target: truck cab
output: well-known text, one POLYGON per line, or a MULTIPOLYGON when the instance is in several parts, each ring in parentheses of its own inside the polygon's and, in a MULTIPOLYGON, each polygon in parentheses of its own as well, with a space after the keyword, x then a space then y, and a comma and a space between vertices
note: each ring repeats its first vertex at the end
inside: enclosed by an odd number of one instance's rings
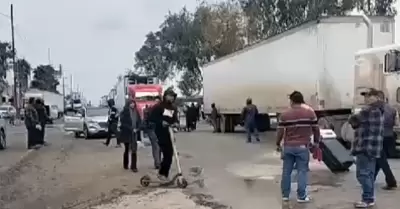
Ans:
MULTIPOLYGON (((383 91, 385 95, 387 102, 399 112, 400 110, 400 44, 393 44, 385 46, 372 48, 358 51, 355 55, 355 63, 354 102, 353 112, 358 112, 365 104, 364 97, 360 94, 372 88, 383 91)), ((400 140, 398 136, 396 146, 396 147, 400 155, 400 140)), ((395 130, 395 131, 399 137, 400 130, 395 130)))

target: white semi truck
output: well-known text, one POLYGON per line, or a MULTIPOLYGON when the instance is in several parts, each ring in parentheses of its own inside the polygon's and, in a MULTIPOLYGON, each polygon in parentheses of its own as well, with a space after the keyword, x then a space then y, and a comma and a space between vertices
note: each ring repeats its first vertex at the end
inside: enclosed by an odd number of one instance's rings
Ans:
POLYGON ((52 119, 56 119, 62 116, 64 111, 64 99, 63 95, 57 93, 35 89, 29 89, 24 95, 24 103, 25 105, 30 97, 43 99, 45 103, 46 107, 46 110, 48 107, 48 113, 50 118, 52 119))
POLYGON ((331 126, 339 137, 341 128, 348 116, 353 111, 355 94, 354 87, 356 82, 354 66, 355 65, 354 54, 359 50, 367 48, 386 45, 394 43, 394 19, 390 17, 369 17, 363 16, 331 17, 322 17, 318 20, 306 23, 298 27, 272 37, 259 43, 227 56, 209 63, 203 68, 204 91, 204 108, 206 115, 211 113, 211 104, 214 102, 222 117, 221 127, 223 132, 233 132, 236 125, 241 123, 240 114, 247 98, 252 98, 254 104, 258 106, 260 116, 257 120, 258 129, 262 131, 268 130, 271 126, 271 119, 289 106, 288 94, 296 90, 302 92, 307 103, 314 108, 319 117, 324 117, 330 122, 331 126))

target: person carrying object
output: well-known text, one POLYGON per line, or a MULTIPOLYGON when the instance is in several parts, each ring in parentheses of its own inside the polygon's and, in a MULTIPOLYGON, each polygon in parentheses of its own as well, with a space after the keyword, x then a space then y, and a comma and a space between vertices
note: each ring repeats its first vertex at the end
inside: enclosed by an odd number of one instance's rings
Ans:
POLYGON ((177 95, 173 90, 168 89, 164 93, 162 101, 154 106, 151 111, 149 117, 150 122, 155 125, 155 132, 157 136, 160 149, 162 153, 162 159, 160 168, 158 173, 158 177, 161 182, 168 182, 168 179, 173 157, 174 150, 173 149, 172 139, 169 130, 170 126, 178 126, 178 116, 177 118, 178 111, 174 103, 176 99, 177 95))
POLYGON ((258 133, 256 119, 258 116, 258 110, 256 105, 252 104, 252 99, 250 98, 249 97, 246 101, 246 105, 243 109, 241 115, 243 120, 247 135, 247 142, 250 143, 251 143, 251 136, 253 132, 254 136, 258 142, 260 141, 258 133))
POLYGON ((379 98, 379 92, 375 89, 370 89, 369 91, 362 94, 364 97, 367 105, 358 112, 350 117, 349 122, 355 130, 355 134, 351 149, 352 155, 356 156, 356 177, 361 186, 362 192, 361 197, 361 201, 355 203, 354 208, 367 208, 375 205, 375 172, 377 161, 381 157, 383 146, 384 124, 384 116, 385 110, 384 103, 379 98))
POLYGON ((137 165, 137 138, 140 131, 141 121, 140 116, 135 103, 131 99, 127 99, 126 103, 120 115, 120 121, 119 132, 117 136, 117 141, 124 144, 123 161, 123 169, 130 169, 134 172, 138 172, 137 165))
POLYGON ((277 138, 276 142, 277 150, 282 152, 282 156, 283 164, 281 185, 282 199, 284 201, 289 201, 289 198, 291 190, 291 175, 295 165, 297 168, 297 180, 298 184, 297 195, 297 201, 300 203, 305 203, 310 201, 310 197, 308 196, 306 188, 307 188, 310 155, 309 150, 314 148, 317 149, 320 141, 320 131, 317 122, 317 117, 313 109, 309 108, 304 105, 304 99, 302 93, 295 91, 289 95, 289 97, 291 104, 291 108, 283 112, 280 116, 277 131, 277 138), (310 144, 312 134, 314 143, 310 144), (283 141, 283 147, 281 147, 282 139, 283 141))

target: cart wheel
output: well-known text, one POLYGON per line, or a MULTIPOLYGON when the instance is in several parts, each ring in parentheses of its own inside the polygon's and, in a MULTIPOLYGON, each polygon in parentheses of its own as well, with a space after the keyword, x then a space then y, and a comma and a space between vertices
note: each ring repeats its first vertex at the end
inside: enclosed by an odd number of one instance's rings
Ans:
POLYGON ((177 183, 178 187, 183 189, 187 187, 188 185, 188 183, 184 177, 181 176, 177 178, 177 183))
POLYGON ((144 187, 148 187, 150 183, 151 179, 150 176, 147 175, 143 176, 140 180, 140 184, 144 187))

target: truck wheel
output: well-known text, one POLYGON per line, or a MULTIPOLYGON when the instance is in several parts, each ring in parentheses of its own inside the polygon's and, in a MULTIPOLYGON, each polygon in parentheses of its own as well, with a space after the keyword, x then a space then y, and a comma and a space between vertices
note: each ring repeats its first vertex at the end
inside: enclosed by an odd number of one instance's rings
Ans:
POLYGON ((4 130, 1 130, 0 133, 0 150, 2 150, 6 149, 7 146, 6 137, 4 130))
POLYGON ((87 127, 85 125, 83 133, 84 135, 84 137, 86 140, 90 139, 90 135, 87 127))
POLYGON ((263 132, 270 130, 271 126, 270 119, 269 115, 261 115, 256 118, 256 122, 258 131, 263 132))
POLYGON ((235 126, 234 121, 234 117, 232 117, 234 116, 224 115, 222 120, 222 124, 221 124, 224 129, 223 132, 226 133, 233 133, 234 131, 235 126))

